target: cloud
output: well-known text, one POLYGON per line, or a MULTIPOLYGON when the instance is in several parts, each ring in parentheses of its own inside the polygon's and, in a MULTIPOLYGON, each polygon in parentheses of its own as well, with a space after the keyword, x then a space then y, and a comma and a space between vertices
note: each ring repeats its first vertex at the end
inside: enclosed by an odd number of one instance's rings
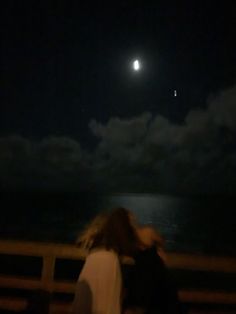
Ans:
POLYGON ((38 144, 37 149, 38 157, 44 164, 48 164, 51 167, 56 169, 60 171, 74 171, 76 167, 81 165, 82 159, 82 153, 80 145, 78 142, 72 139, 64 137, 49 137, 44 139, 38 144))
POLYGON ((99 124, 96 120, 92 120, 89 125, 92 131, 96 136, 104 139, 105 138, 108 144, 112 143, 127 145, 131 145, 134 141, 138 141, 142 140, 146 133, 147 128, 146 128, 149 121, 151 117, 151 113, 145 113, 140 116, 129 120, 122 120, 119 118, 111 118, 108 122, 106 126, 99 124))
POLYGON ((17 155, 19 159, 20 158, 25 159, 31 152, 31 145, 30 141, 22 137, 14 135, 15 136, 4 137, 6 138, 0 138, 0 159, 3 164, 4 160, 6 162, 10 160, 14 160, 17 155))
POLYGON ((236 118, 236 86, 209 98, 206 110, 200 109, 189 111, 183 124, 176 124, 161 115, 154 116, 148 113, 128 119, 111 118, 105 126, 93 120, 89 125, 93 133, 100 141, 94 155, 94 168, 105 182, 110 182, 109 186, 115 185, 117 181, 117 189, 132 189, 139 188, 145 190, 160 190, 165 192, 192 193, 233 193, 236 186, 234 176, 235 170, 235 140, 236 118))
POLYGON ((179 193, 183 194, 212 193, 234 194, 236 189, 236 181, 235 177, 236 165, 236 86, 209 97, 206 109, 195 109, 190 111, 181 124, 174 123, 161 115, 154 115, 146 112, 138 116, 127 119, 112 117, 105 125, 93 119, 88 125, 92 133, 97 139, 97 144, 92 152, 84 151, 77 140, 67 137, 59 137, 51 136, 38 141, 34 141, 18 136, 0 137, 0 181, 3 186, 34 186, 75 189, 85 187, 102 188, 106 191, 117 191, 179 193))
POLYGON ((0 138, 0 166, 1 172, 0 181, 2 186, 29 187, 57 187, 70 186, 78 184, 78 186, 84 182, 82 176, 87 168, 87 159, 86 159, 79 143, 75 140, 65 137, 49 137, 45 138, 40 141, 31 141, 25 138, 17 136, 7 136, 9 137, 0 138))
POLYGON ((210 97, 209 102, 209 106, 208 110, 209 114, 212 118, 214 121, 216 125, 228 128, 229 130, 234 131, 236 130, 236 86, 235 86, 231 88, 223 91, 214 97, 210 97))

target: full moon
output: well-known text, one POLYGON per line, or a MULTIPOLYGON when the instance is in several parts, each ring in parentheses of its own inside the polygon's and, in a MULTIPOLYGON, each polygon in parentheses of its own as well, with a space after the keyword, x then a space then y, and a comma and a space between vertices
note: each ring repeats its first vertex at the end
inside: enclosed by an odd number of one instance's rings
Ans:
POLYGON ((134 62, 133 60, 133 68, 135 71, 139 71, 140 69, 140 64, 139 60, 135 60, 134 62))

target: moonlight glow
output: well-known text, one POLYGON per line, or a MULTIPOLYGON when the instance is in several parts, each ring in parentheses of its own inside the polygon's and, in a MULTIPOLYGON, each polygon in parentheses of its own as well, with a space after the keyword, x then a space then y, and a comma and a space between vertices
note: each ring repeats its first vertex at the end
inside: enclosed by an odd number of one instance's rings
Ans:
POLYGON ((133 63, 133 68, 135 71, 139 71, 140 69, 140 64, 139 60, 135 60, 133 63))

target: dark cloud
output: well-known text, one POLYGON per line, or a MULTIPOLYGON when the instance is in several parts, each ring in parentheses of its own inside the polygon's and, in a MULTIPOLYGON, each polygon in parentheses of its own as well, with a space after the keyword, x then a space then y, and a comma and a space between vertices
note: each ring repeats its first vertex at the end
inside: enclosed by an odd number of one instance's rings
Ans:
POLYGON ((0 139, 0 156, 1 184, 6 185, 27 185, 31 184, 36 186, 69 188, 94 187, 102 187, 107 191, 130 191, 176 193, 213 193, 234 194, 236 187, 235 173, 236 167, 236 148, 235 144, 236 122, 236 86, 209 97, 207 109, 196 109, 189 112, 182 124, 177 124, 160 115, 155 116, 150 113, 144 113, 139 116, 124 120, 113 116, 105 125, 93 119, 88 126, 99 142, 92 153, 84 151, 77 140, 65 137, 47 137, 38 142, 33 141, 17 136, 11 136, 0 139))
POLYGON ((32 147, 30 141, 26 139, 19 136, 8 136, 10 137, 0 138, 0 163, 1 183, 4 185, 21 185, 25 172, 27 172, 28 164, 30 157, 32 154, 32 147))
POLYGON ((69 172, 74 170, 81 165, 82 161, 82 153, 80 145, 77 141, 64 137, 50 137, 43 140, 39 143, 37 148, 38 158, 46 165, 59 171, 67 171, 69 172))
POLYGON ((193 110, 189 112, 183 124, 175 124, 162 116, 153 116, 148 113, 128 120, 110 119, 106 125, 102 125, 95 121, 91 122, 90 126, 93 133, 101 140, 96 150, 94 165, 100 176, 105 177, 105 181, 110 182, 110 186, 114 183, 115 188, 117 183, 120 189, 158 190, 165 192, 194 193, 233 193, 236 186, 234 177, 235 165, 236 90, 236 86, 209 98, 207 110, 193 110))
POLYGON ((84 172, 86 172, 88 158, 86 158, 78 142, 72 139, 64 137, 49 137, 37 142, 28 140, 22 137, 10 136, 0 139, 0 153, 1 183, 4 186, 28 187, 53 188, 60 187, 60 188, 81 186, 84 181, 84 172))

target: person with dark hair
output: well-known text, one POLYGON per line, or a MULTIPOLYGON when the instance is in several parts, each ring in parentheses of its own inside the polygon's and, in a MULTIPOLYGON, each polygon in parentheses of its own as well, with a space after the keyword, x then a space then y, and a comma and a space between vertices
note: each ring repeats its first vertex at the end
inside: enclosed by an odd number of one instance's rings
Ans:
POLYGON ((78 279, 77 283, 75 296, 73 304, 73 314, 121 314, 122 274, 121 276, 120 259, 120 255, 132 255, 137 247, 138 240, 134 229, 130 220, 129 210, 122 208, 117 208, 110 213, 96 231, 92 233, 92 237, 91 242, 89 239, 90 247, 90 251, 87 257, 83 268, 78 279))
POLYGON ((160 234, 151 226, 137 226, 136 229, 140 242, 139 248, 134 256, 135 264, 128 281, 128 288, 127 286, 128 293, 124 305, 124 314, 178 314, 182 312, 181 306, 178 299, 177 290, 170 277, 169 272, 165 264, 165 259, 166 257, 163 249, 164 241, 160 234))

